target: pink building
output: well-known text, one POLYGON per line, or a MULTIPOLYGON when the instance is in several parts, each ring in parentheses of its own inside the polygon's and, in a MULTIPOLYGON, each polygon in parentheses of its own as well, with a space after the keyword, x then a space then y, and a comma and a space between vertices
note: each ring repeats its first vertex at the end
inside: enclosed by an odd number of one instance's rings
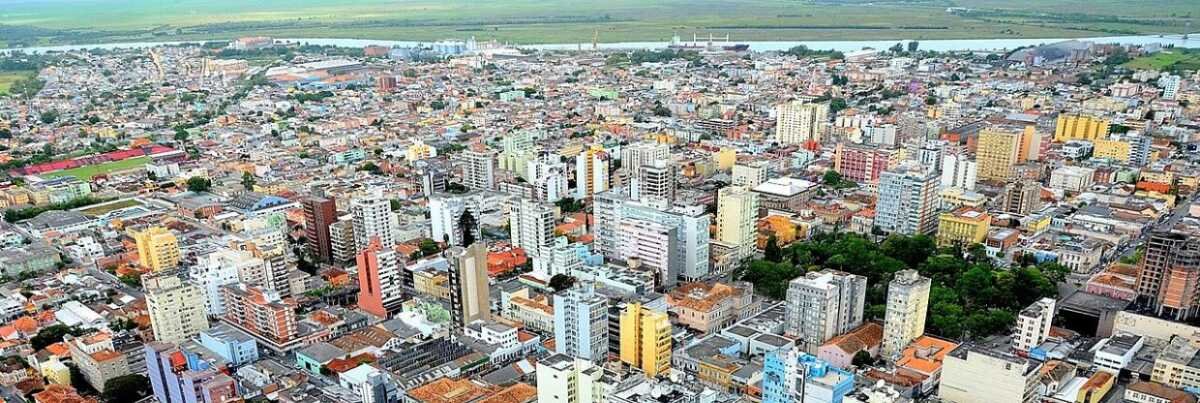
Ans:
POLYGON ((873 322, 867 322, 845 334, 835 337, 819 347, 817 351, 817 357, 841 369, 846 369, 852 366, 854 356, 861 351, 866 351, 873 357, 878 355, 883 336, 883 326, 873 322))

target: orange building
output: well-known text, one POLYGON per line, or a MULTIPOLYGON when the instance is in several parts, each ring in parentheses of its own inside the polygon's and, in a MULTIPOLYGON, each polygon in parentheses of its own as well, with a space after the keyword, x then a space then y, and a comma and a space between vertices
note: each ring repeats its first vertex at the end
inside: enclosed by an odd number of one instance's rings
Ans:
POLYGON ((387 318, 393 313, 400 311, 403 300, 402 279, 402 258, 394 249, 383 247, 378 238, 374 238, 363 251, 356 256, 359 284, 358 305, 360 309, 378 317, 387 318))

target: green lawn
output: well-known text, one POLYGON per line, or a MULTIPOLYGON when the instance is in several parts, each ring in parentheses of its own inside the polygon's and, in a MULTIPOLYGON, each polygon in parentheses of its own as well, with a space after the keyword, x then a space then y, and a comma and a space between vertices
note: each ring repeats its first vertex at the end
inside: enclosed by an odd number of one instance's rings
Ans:
POLYGON ((132 169, 140 167, 149 162, 151 158, 143 156, 117 161, 65 170, 39 175, 48 178, 54 178, 66 176, 74 176, 79 179, 85 181, 90 180, 93 176, 132 169))
POLYGON ((133 199, 125 199, 123 200, 115 201, 104 204, 96 205, 80 210, 81 213, 95 217, 117 210, 129 207, 138 206, 143 204, 133 199))
POLYGON ((13 84, 17 81, 34 75, 36 72, 28 71, 10 71, 8 72, 0 72, 0 95, 6 95, 13 84))
POLYGON ((1125 66, 1134 69, 1165 70, 1170 70, 1174 68, 1181 70, 1196 70, 1200 69, 1200 53, 1180 49, 1160 52, 1151 55, 1139 57, 1126 63, 1125 66))
POLYGON ((0 10, 0 21, 13 28, 4 39, 10 45, 27 44, 225 39, 254 34, 282 37, 339 37, 424 41, 472 36, 525 43, 589 43, 596 32, 600 42, 667 40, 673 33, 728 33, 738 40, 930 39, 1026 37, 1033 38, 1096 36, 1125 32, 1156 33, 1181 32, 1189 21, 1200 27, 1200 2, 1172 0, 1138 0, 1135 5, 1119 0, 1061 0, 1032 2, 1025 0, 846 0, 818 2, 804 0, 423 0, 59 0, 47 2, 18 1, 0 10), (980 13, 967 16, 945 12, 951 6, 968 7, 980 13))

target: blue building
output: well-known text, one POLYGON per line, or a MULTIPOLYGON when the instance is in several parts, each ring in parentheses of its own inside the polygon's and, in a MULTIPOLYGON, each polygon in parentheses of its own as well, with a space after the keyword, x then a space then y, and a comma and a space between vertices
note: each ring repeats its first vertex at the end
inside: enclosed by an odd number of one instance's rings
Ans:
POLYGON ((194 343, 183 346, 162 342, 151 342, 144 345, 144 350, 147 372, 155 398, 161 403, 202 403, 211 401, 220 396, 236 396, 236 389, 231 387, 234 383, 233 379, 224 373, 226 363, 210 351, 194 343))
POLYGON ((854 374, 832 366, 827 362, 794 348, 775 350, 767 354, 763 369, 762 390, 762 403, 840 403, 854 389, 854 374))
POLYGON ((238 367, 259 360, 259 355, 255 339, 251 336, 224 323, 220 324, 200 333, 200 344, 221 357, 232 367, 238 367))

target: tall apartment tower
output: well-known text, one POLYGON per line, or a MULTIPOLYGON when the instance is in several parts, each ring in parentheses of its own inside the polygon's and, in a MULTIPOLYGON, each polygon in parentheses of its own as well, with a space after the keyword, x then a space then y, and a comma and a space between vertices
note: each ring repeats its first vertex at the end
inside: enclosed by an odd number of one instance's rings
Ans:
POLYGON ((607 299, 595 293, 593 282, 583 281, 568 289, 555 294, 553 299, 555 339, 555 353, 600 363, 605 362, 608 348, 608 326, 607 299))
POLYGON ((1178 320, 1187 320, 1200 316, 1200 306, 1197 306, 1197 296, 1200 296, 1200 228, 1183 223, 1175 223, 1152 231, 1145 251, 1137 284, 1138 300, 1155 311, 1156 314, 1178 320))
POLYGON ((381 318, 388 318, 393 314, 400 311, 403 300, 403 267, 404 257, 397 253, 392 246, 384 246, 375 238, 356 257, 359 284, 358 305, 359 309, 381 318))
POLYGON ((554 238, 554 232, 555 222, 553 205, 524 198, 520 198, 512 203, 509 216, 510 238, 512 245, 522 248, 529 257, 544 258, 549 257, 554 238))
POLYGON ((734 164, 731 171, 731 186, 743 186, 751 189, 767 181, 767 167, 765 163, 757 161, 756 162, 738 163, 734 164))
POLYGON ((462 181, 464 186, 472 190, 485 191, 495 190, 496 186, 495 178, 496 164, 495 155, 491 152, 480 145, 475 145, 455 155, 455 160, 461 164, 462 168, 462 181))
POLYGON ((600 144, 594 144, 576 156, 576 199, 583 199, 588 198, 597 193, 607 191, 609 187, 610 173, 609 155, 600 144))
POLYGON ((643 167, 652 165, 659 161, 670 161, 670 150, 669 145, 655 142, 641 142, 622 147, 621 152, 621 160, 622 166, 626 168, 633 177, 637 177, 643 167))
POLYGON ((355 253, 367 247, 376 237, 383 246, 391 247, 398 242, 394 235, 394 230, 397 225, 397 218, 391 210, 390 201, 380 196, 371 196, 355 199, 351 202, 350 209, 353 225, 355 244, 355 253))
POLYGON ((862 324, 867 284, 865 277, 828 269, 817 272, 810 272, 803 276, 792 280, 789 284, 785 309, 785 333, 799 338, 797 345, 814 355, 818 347, 833 337, 846 333, 862 324))
POLYGON ((180 260, 180 253, 177 238, 167 228, 159 226, 153 226, 133 234, 139 255, 139 259, 142 265, 148 268, 153 272, 172 270, 178 267, 180 260))
POLYGON ((621 361, 641 369, 647 376, 653 378, 670 370, 671 355, 672 326, 666 313, 655 311, 638 303, 629 303, 619 316, 620 352, 621 361))
POLYGON ((1019 311, 1017 318, 1017 325, 1013 339, 1013 347, 1019 351, 1028 351, 1044 342, 1048 336, 1053 319, 1055 315, 1056 303, 1053 298, 1044 298, 1019 311))
POLYGON ((777 119, 775 131, 776 140, 783 144, 803 144, 809 142, 821 142, 823 133, 827 125, 829 110, 829 103, 809 103, 798 101, 794 101, 778 105, 775 110, 777 119))
POLYGON ((143 285, 145 289, 146 303, 155 340, 174 343, 182 342, 209 328, 206 312, 206 305, 203 290, 198 286, 186 283, 175 273, 156 273, 143 276, 143 285))
POLYGON ((428 198, 428 206, 430 213, 430 235, 435 241, 444 242, 452 246, 469 246, 481 238, 481 232, 480 221, 482 213, 482 198, 480 192, 471 192, 463 195, 447 194, 437 194, 428 198))
POLYGON ((911 235, 935 233, 937 227, 938 188, 939 180, 935 173, 919 165, 910 162, 884 172, 880 178, 876 211, 875 226, 886 232, 911 235))
POLYGON ((1015 128, 992 127, 983 129, 979 135, 976 151, 977 173, 977 179, 1004 183, 1011 179, 1013 175, 1013 168, 1018 162, 1022 137, 1023 129, 1015 128))
POLYGON ((338 219, 335 199, 313 196, 304 199, 303 204, 305 223, 305 233, 307 248, 310 254, 323 262, 331 262, 333 258, 332 249, 332 242, 330 232, 330 226, 338 219))
POLYGON ((896 357, 914 340, 924 334, 924 330, 927 312, 931 283, 931 279, 921 276, 916 270, 908 269, 896 273, 889 284, 884 325, 884 335, 881 348, 882 356, 889 359, 896 357))
POLYGON ((972 160, 965 154, 947 154, 942 157, 941 168, 941 178, 940 185, 943 189, 955 187, 973 191, 976 186, 978 168, 976 162, 972 160))
POLYGON ((676 192, 675 169, 667 160, 658 160, 642 166, 634 176, 635 180, 631 196, 636 199, 650 198, 665 201, 668 205, 674 201, 676 192))
POLYGON ((604 394, 606 389, 602 379, 605 371, 602 367, 598 366, 587 360, 580 359, 563 354, 552 354, 543 359, 538 360, 536 369, 537 387, 537 403, 601 403, 609 401, 604 394))
POLYGON ((453 247, 444 252, 446 259, 450 261, 449 281, 451 300, 451 313, 453 317, 455 326, 460 328, 477 320, 489 320, 491 316, 490 311, 488 274, 487 273, 487 247, 482 243, 475 243, 466 247, 453 247))
POLYGON ((718 190, 717 227, 717 238, 720 242, 736 246, 738 260, 752 256, 756 246, 757 232, 755 226, 758 213, 758 194, 744 187, 734 186, 729 186, 718 190))
POLYGON ((1032 180, 1020 180, 1005 184, 999 200, 1000 206, 1000 210, 1004 212, 1022 215, 1027 215, 1041 208, 1041 184, 1032 180))

